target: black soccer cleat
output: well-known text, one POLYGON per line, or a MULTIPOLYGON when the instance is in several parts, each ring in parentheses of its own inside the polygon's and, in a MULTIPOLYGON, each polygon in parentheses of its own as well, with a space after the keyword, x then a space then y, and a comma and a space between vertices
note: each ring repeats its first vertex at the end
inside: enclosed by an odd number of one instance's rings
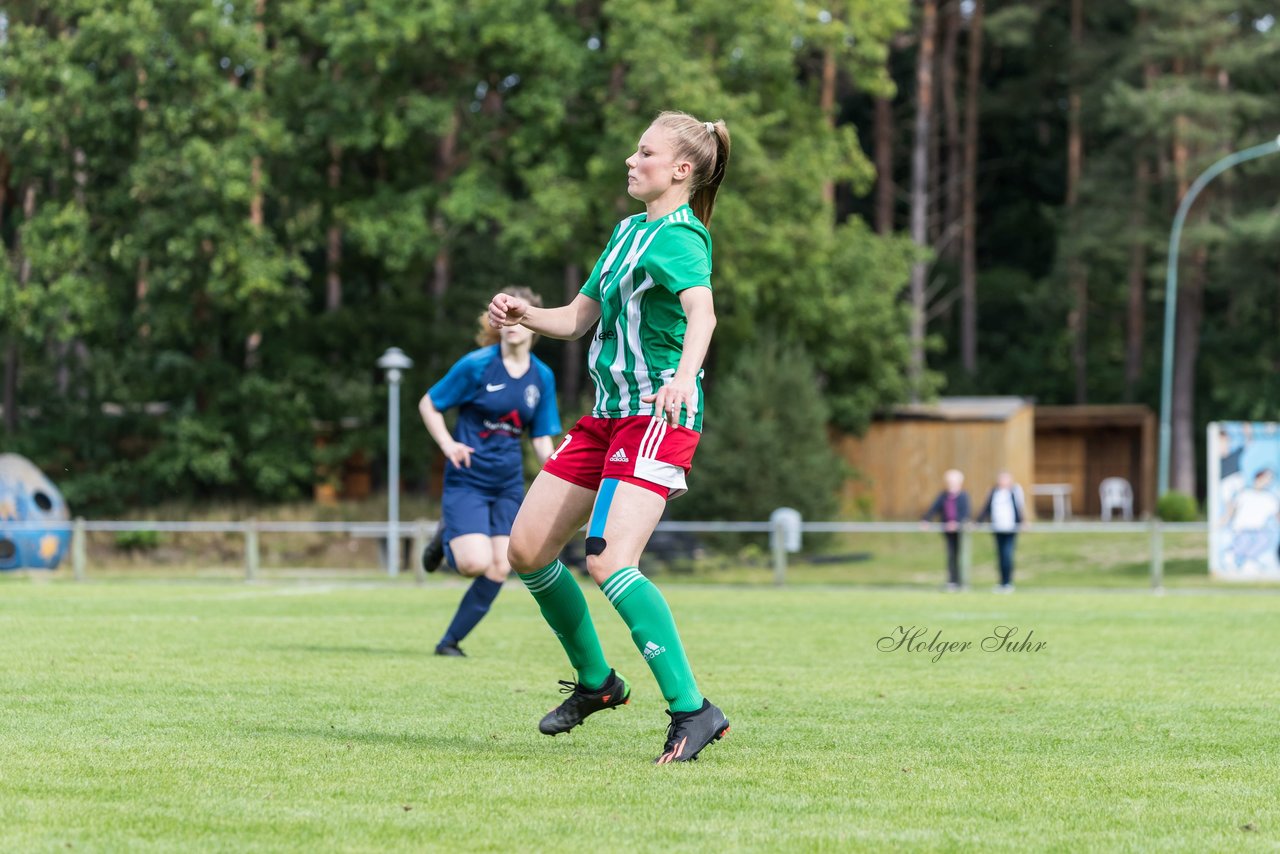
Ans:
POLYGON ((587 716, 599 711, 629 704, 630 686, 622 676, 611 670, 609 676, 602 687, 594 691, 589 690, 579 683, 560 679, 561 692, 571 695, 538 723, 540 732, 552 736, 569 731, 583 722, 587 716))
POLYGON ((456 643, 452 644, 440 643, 435 649, 435 655, 449 657, 467 657, 456 643))
POLYGON ((428 573, 432 573, 438 570, 444 559, 443 524, 438 524, 432 539, 425 548, 421 556, 422 568, 428 573))
POLYGON ((704 698, 703 706, 695 712, 667 712, 671 719, 663 754, 654 760, 656 765, 695 760, 701 750, 728 734, 731 726, 722 711, 704 698))

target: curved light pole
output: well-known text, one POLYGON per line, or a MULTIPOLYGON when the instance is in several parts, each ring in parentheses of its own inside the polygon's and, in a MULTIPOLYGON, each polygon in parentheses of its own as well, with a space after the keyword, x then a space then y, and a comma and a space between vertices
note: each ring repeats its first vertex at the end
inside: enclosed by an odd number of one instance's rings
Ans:
POLYGON ((1179 205, 1174 219, 1169 242, 1166 281, 1166 303, 1163 350, 1160 424, 1159 428, 1158 497, 1163 496, 1168 490, 1171 433, 1170 418, 1174 349, 1174 322, 1176 315, 1177 285, 1177 264, 1181 233, 1188 211, 1203 188, 1215 177, 1235 165, 1280 151, 1280 135, 1271 141, 1227 155, 1205 170, 1193 183, 1179 205))
POLYGON ((391 347, 377 360, 377 366, 385 370, 388 383, 388 525, 386 541, 388 575, 397 576, 399 569, 399 435, 400 419, 399 414, 400 384, 403 371, 413 366, 413 361, 397 347, 391 347))

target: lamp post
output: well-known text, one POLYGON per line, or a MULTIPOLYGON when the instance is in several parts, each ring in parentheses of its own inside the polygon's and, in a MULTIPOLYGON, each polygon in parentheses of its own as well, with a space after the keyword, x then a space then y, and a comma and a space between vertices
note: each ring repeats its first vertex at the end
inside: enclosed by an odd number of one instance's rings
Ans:
POLYGON ((1224 156, 1203 172, 1191 186, 1179 205, 1174 219, 1169 242, 1166 278, 1166 304, 1163 347, 1160 424, 1159 428, 1158 497, 1168 492, 1171 433, 1170 419, 1174 349, 1174 323, 1176 315, 1177 285, 1177 263, 1181 233, 1187 213, 1201 191, 1213 178, 1237 164, 1280 151, 1280 134, 1274 140, 1224 156))
POLYGON ((399 407, 402 372, 413 366, 413 361, 397 347, 389 347, 377 361, 377 366, 385 370, 388 386, 388 524, 386 547, 388 574, 395 577, 399 570, 399 434, 400 424, 399 407))

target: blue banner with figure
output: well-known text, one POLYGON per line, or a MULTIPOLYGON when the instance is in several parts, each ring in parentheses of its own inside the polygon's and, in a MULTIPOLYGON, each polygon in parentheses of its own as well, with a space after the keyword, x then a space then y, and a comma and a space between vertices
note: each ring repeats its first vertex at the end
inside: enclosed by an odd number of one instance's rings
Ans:
POLYGON ((1207 499, 1209 522, 1210 571, 1217 577, 1243 580, 1266 579, 1280 580, 1280 424, 1267 422, 1216 422, 1208 424, 1208 459, 1207 499))

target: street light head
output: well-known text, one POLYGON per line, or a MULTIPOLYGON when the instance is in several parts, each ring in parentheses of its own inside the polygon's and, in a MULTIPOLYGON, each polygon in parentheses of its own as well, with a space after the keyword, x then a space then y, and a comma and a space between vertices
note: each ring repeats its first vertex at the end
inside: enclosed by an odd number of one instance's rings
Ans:
POLYGON ((401 349, 397 347, 389 347, 376 362, 377 366, 388 371, 396 371, 398 377, 398 372, 412 367, 414 363, 412 359, 405 355, 401 349))

